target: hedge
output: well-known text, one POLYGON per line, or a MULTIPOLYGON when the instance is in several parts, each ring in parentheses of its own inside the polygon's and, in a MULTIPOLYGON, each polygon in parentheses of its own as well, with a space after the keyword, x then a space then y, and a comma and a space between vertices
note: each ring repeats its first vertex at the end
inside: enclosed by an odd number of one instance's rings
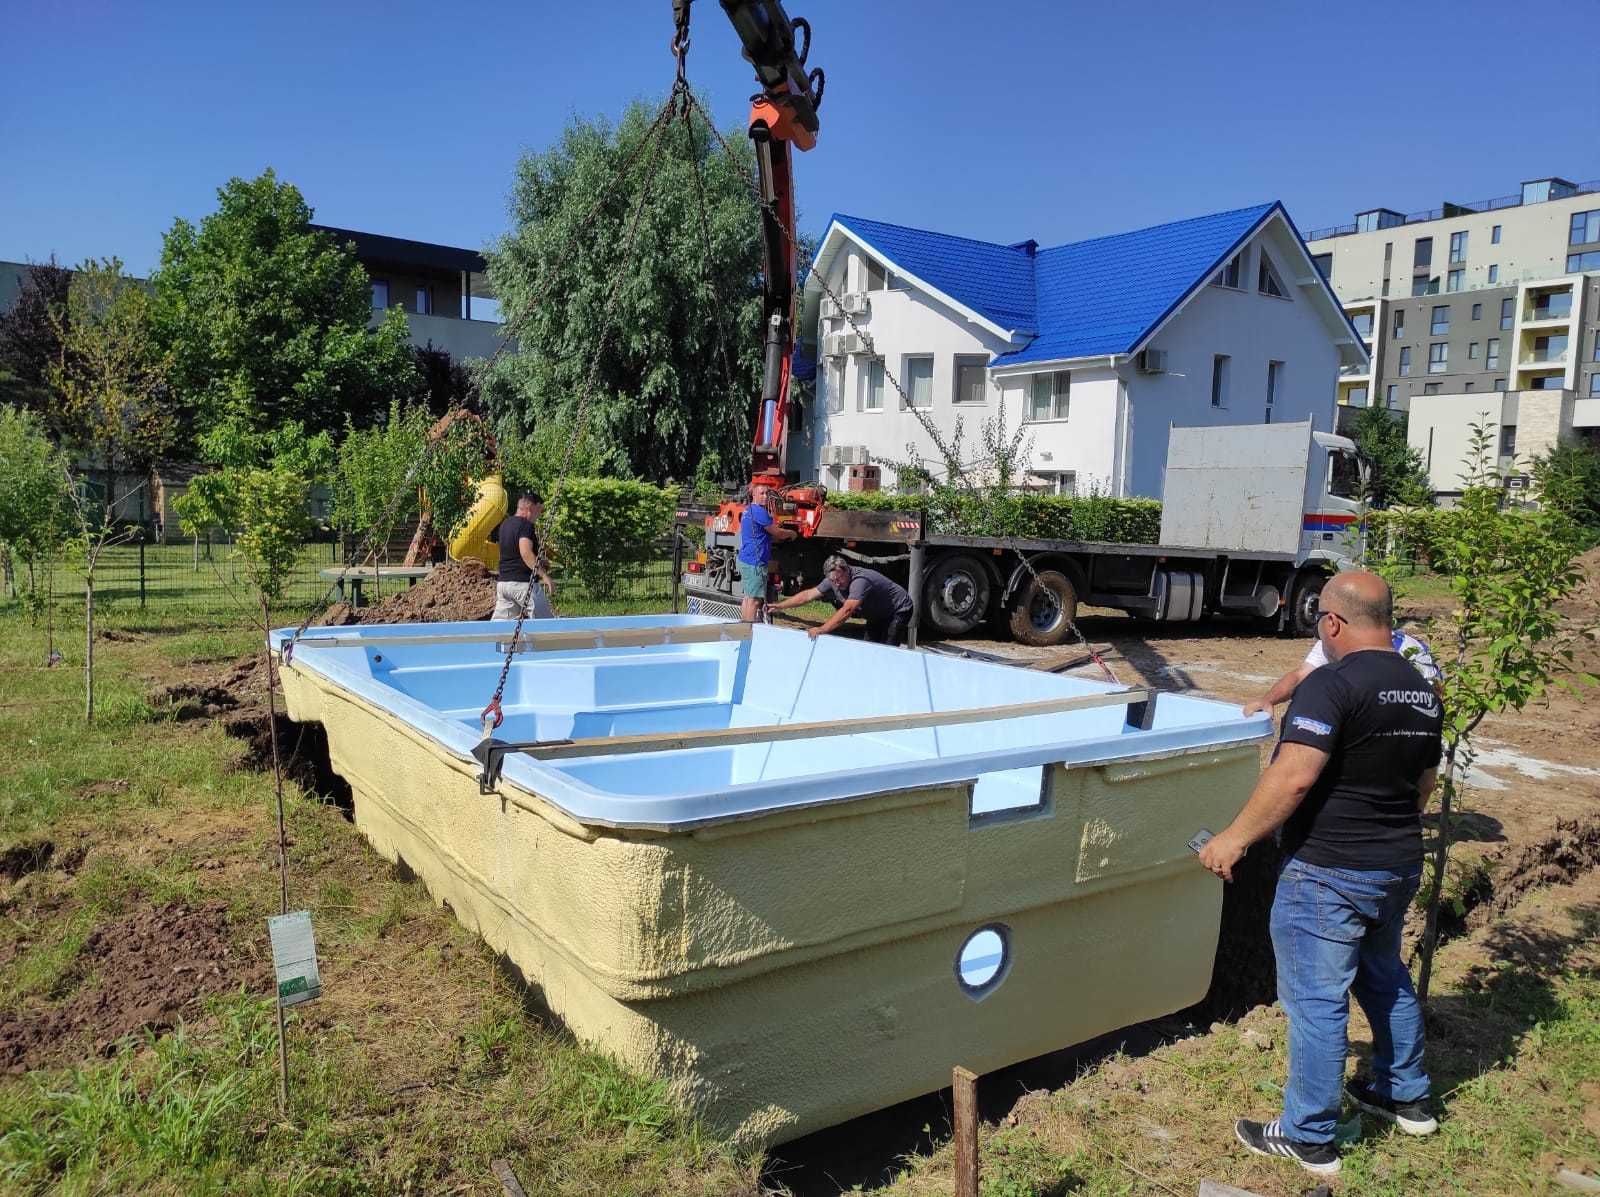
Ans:
POLYGON ((602 478, 572 478, 562 483, 549 514, 555 560, 577 577, 592 598, 609 598, 617 584, 619 567, 651 559, 655 542, 670 533, 676 507, 677 491, 640 482, 602 478))
MULTIPOLYGON (((1072 540, 1112 543, 1151 544, 1159 542, 1161 502, 1148 499, 1120 499, 1102 496, 1075 497, 1029 494, 990 496, 937 494, 928 496, 930 532, 959 535, 1072 540)), ((842 492, 828 495, 828 503, 843 510, 915 511, 919 504, 915 498, 881 492, 842 492)))

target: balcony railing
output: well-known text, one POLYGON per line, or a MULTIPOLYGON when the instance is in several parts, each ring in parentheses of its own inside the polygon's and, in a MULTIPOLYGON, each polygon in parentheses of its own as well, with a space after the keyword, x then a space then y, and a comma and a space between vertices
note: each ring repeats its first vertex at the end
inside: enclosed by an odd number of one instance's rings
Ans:
POLYGON ((1534 350, 1521 357, 1521 365, 1552 365, 1565 364, 1569 355, 1569 350, 1534 350))
POLYGON ((1547 320, 1571 320, 1571 307, 1570 303, 1559 307, 1532 308, 1528 311, 1525 317, 1525 321, 1529 322, 1547 320))
MULTIPOLYGON (((1398 223, 1381 227, 1390 228, 1471 214, 1488 212, 1523 206, 1524 201, 1520 193, 1484 200, 1461 203, 1448 203, 1440 207, 1407 214, 1398 223)), ((1355 223, 1310 230, 1305 235, 1306 242, 1353 234, 1359 231, 1355 223)), ((1578 185, 1574 191, 1551 198, 1564 199, 1573 196, 1600 192, 1600 179, 1578 185)), ((1549 200, 1530 201, 1534 203, 1550 202, 1549 200)))

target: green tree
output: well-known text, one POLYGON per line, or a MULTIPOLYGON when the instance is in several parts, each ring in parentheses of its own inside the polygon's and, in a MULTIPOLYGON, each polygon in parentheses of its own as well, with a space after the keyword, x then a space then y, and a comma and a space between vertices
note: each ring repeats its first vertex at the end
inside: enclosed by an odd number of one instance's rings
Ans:
POLYGON ((1418 990, 1426 1001, 1445 880, 1454 804, 1460 793, 1459 775, 1472 761, 1474 735, 1486 715, 1523 708, 1558 685, 1593 684, 1597 679, 1576 669, 1576 651, 1586 630, 1564 623, 1558 603, 1581 582, 1579 529, 1563 511, 1549 505, 1534 511, 1502 510, 1504 491, 1495 472, 1495 431, 1483 423, 1473 424, 1460 499, 1448 521, 1436 521, 1428 550, 1435 569, 1447 578, 1455 601, 1455 653, 1442 652, 1445 755, 1441 771, 1438 831, 1431 853, 1431 873, 1418 990))
POLYGON ((28 574, 27 599, 37 610, 41 573, 50 570, 72 528, 67 456, 52 444, 38 416, 10 406, 0 406, 0 548, 5 549, 8 580, 15 590, 15 581, 9 575, 13 563, 25 567, 28 574))
POLYGON ((751 187, 753 155, 743 134, 726 138, 740 157, 731 162, 695 113, 692 141, 680 116, 651 148, 637 152, 653 125, 654 109, 635 102, 615 127, 602 120, 576 120, 550 150, 522 157, 510 199, 513 230, 490 254, 490 274, 516 335, 517 353, 501 356, 484 379, 484 396, 501 440, 514 440, 553 419, 575 429, 576 403, 595 370, 593 408, 574 438, 597 436, 610 472, 654 479, 691 477, 701 456, 716 451, 723 461, 746 461, 761 365, 760 290, 763 263, 759 212, 751 187), (647 185, 633 252, 624 257, 627 227, 647 185), (613 286, 625 265, 607 336, 607 313, 613 286))
POLYGON ((1555 508, 1587 530, 1590 539, 1600 538, 1600 450, 1589 444, 1567 443, 1532 461, 1531 468, 1540 504, 1555 508))
POLYGON ((214 429, 227 422, 257 434, 296 421, 311 433, 340 430, 348 420, 368 426, 396 398, 411 398, 420 383, 403 313, 394 309, 377 329, 369 330, 372 289, 351 248, 308 226, 313 213, 293 184, 281 183, 270 169, 252 181, 235 178, 218 191, 218 209, 195 226, 179 219, 165 235, 160 266, 153 276, 159 332, 173 359, 172 386, 199 414, 198 426, 214 429))
POLYGON ((58 421, 61 412, 50 391, 50 368, 58 362, 60 354, 59 320, 65 316, 72 272, 52 260, 29 265, 22 276, 19 293, 9 309, 0 313, 0 400, 33 411, 43 417, 49 430, 59 438, 63 430, 58 421))
POLYGON ((1380 509, 1398 505, 1417 506, 1432 503, 1432 490, 1421 454, 1409 445, 1407 438, 1407 415, 1378 407, 1368 407, 1360 411, 1354 422, 1351 435, 1360 452, 1371 465, 1365 500, 1372 507, 1380 509))
POLYGON ((60 401, 60 421, 69 442, 106 470, 107 481, 100 521, 108 524, 119 516, 118 507, 129 496, 116 494, 117 475, 128 467, 148 477, 149 471, 178 438, 179 418, 167 385, 171 361, 154 339, 150 301, 144 287, 123 275, 119 259, 85 262, 73 273, 66 310, 50 315, 59 345, 57 360, 47 369, 48 382, 60 401))

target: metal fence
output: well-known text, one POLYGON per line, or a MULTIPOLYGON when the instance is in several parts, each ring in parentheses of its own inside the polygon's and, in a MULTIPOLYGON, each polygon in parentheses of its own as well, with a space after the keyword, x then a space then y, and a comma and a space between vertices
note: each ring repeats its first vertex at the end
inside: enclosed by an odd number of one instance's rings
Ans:
MULTIPOLYGON (((142 539, 106 548, 98 560, 95 575, 96 608, 106 615, 122 612, 175 613, 237 619, 254 615, 256 599, 232 540, 216 538, 164 544, 142 539)), ((675 569, 670 536, 653 545, 646 558, 581 572, 552 565, 558 613, 607 614, 665 608, 672 598, 675 569)), ((333 540, 307 542, 292 569, 277 608, 286 619, 338 598, 333 573, 346 564, 354 545, 333 540)), ((81 570, 60 564, 55 568, 50 592, 57 605, 81 605, 85 587, 81 570)), ((10 591, 0 590, 0 601, 18 598, 28 581, 17 576, 10 591)), ((381 595, 389 596, 408 582, 384 578, 381 595)), ((364 588, 363 600, 373 602, 371 584, 364 588)), ((397 563, 402 557, 391 552, 384 564, 397 563)))

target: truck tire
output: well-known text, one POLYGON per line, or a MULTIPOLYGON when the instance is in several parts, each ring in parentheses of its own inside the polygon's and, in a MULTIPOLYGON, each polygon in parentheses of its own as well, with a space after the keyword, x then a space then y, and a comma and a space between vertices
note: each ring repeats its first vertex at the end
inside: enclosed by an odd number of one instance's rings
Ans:
POLYGON ((923 607, 926 622, 940 633, 956 636, 969 633, 981 623, 989 607, 991 584, 990 575, 981 561, 967 555, 953 555, 939 561, 930 569, 923 588, 923 607))
POLYGON ((1292 605, 1287 626, 1297 637, 1313 637, 1317 635, 1317 612, 1320 594, 1327 580, 1326 575, 1319 570, 1301 574, 1296 583, 1292 605))
POLYGON ((1075 586, 1063 573, 1053 570, 1044 570, 1025 581, 1011 607, 1009 625, 1013 639, 1020 644, 1039 647, 1055 646, 1069 641, 1077 610, 1078 600, 1075 586))

